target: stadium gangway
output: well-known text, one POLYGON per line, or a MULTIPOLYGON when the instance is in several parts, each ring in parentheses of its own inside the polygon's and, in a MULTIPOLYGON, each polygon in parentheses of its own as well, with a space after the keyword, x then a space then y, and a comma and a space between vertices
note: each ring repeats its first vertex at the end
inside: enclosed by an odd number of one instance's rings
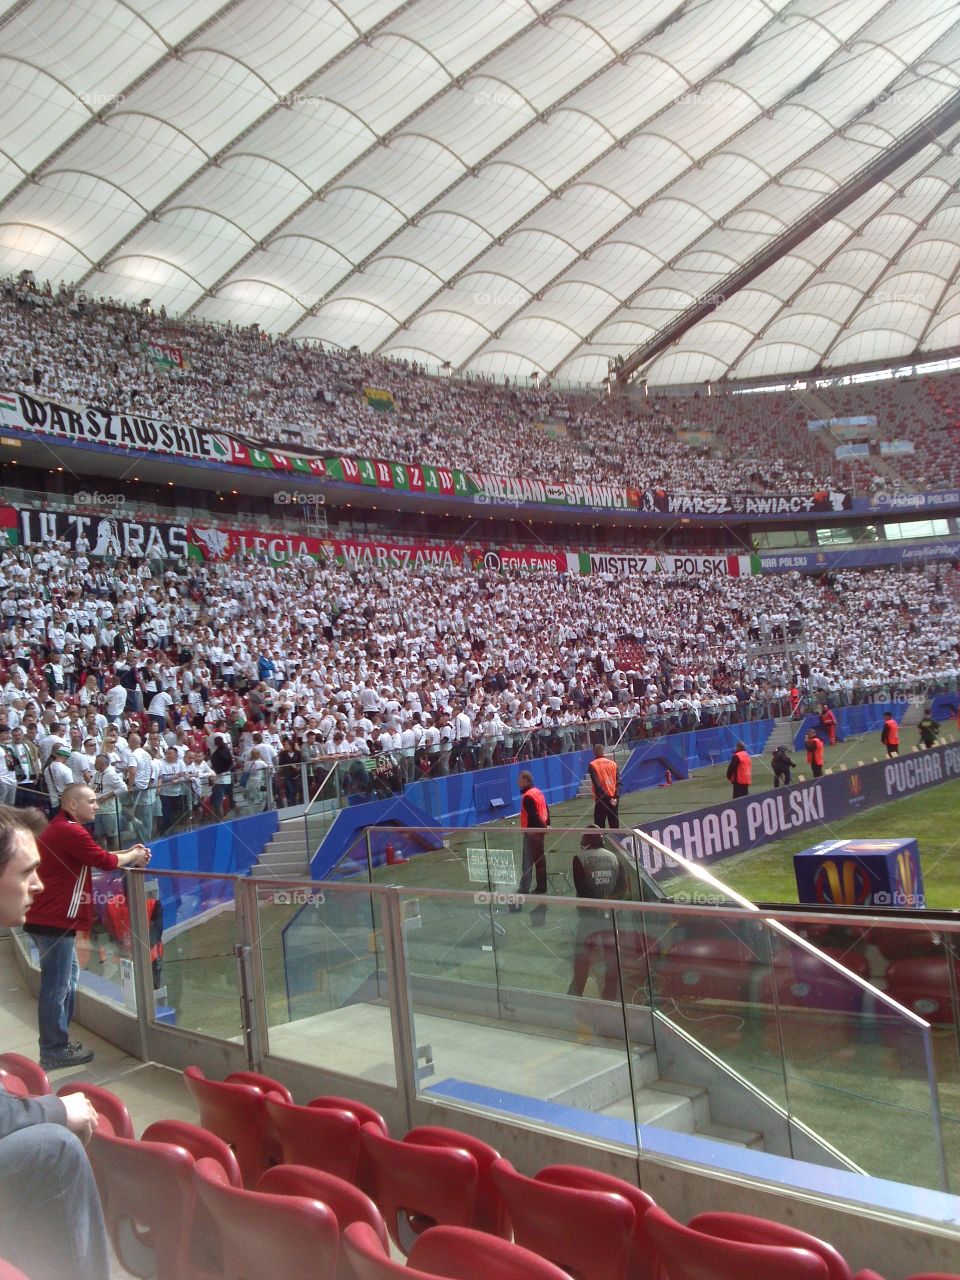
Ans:
MULTIPOLYGON (((546 899, 516 894, 519 831, 456 832, 439 848, 436 866, 457 872, 464 887, 429 887, 429 855, 379 869, 373 880, 315 883, 158 871, 96 878, 95 902, 112 926, 97 932, 85 952, 81 1001, 93 1001, 97 1028, 118 1023, 110 1037, 144 1059, 179 1064, 192 1060, 221 1076, 226 1063, 304 1079, 318 1092, 377 1094, 411 1125, 449 1106, 625 1149, 712 1165, 731 1149, 712 1140, 700 1121, 735 1127, 769 1156, 943 1190, 960 1184, 956 991, 945 996, 946 1010, 925 1019, 862 977, 862 962, 878 933, 955 958, 960 926, 833 913, 817 918, 817 928, 833 930, 833 943, 823 950, 796 932, 811 921, 800 913, 760 911, 706 871, 657 846, 675 877, 657 880, 645 870, 643 846, 614 835, 645 900, 592 901, 571 896, 565 856, 579 849, 583 833, 569 830, 548 854, 552 893, 546 899), (163 906, 165 952, 156 972, 151 961, 145 890, 163 906), (115 939, 117 885, 125 882, 129 928, 115 939), (581 995, 571 994, 574 967, 586 959, 589 974, 581 995), (680 1115, 694 1115, 691 1133, 678 1133, 680 1115), (650 1112, 667 1095, 664 1117, 650 1112), (941 1118, 941 1089, 950 1108, 941 1118)), ((763 1176, 783 1180, 783 1160, 763 1176)), ((30 942, 17 938, 29 963, 30 942)))

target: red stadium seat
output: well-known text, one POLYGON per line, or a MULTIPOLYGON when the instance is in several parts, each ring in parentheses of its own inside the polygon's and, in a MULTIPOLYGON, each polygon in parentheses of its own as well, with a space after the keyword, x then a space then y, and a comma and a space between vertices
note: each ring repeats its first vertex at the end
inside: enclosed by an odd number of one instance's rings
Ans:
POLYGON ((782 1280, 828 1280, 828 1266, 819 1255, 806 1249, 744 1243, 720 1239, 678 1224, 657 1206, 645 1214, 645 1228, 656 1255, 670 1280, 753 1280, 760 1277, 782 1280))
POLYGON ((134 1275, 162 1280, 179 1280, 191 1276, 190 1243, 195 1196, 192 1179, 193 1157, 180 1147, 109 1136, 96 1131, 87 1149, 102 1193, 106 1223, 114 1251, 122 1266, 134 1275))
POLYGON ((360 1125, 356 1116, 350 1112, 329 1108, 314 1108, 293 1105, 266 1097, 265 1102, 267 1140, 278 1156, 278 1163, 308 1166, 325 1171, 352 1182, 356 1177, 360 1152, 360 1125))
POLYGON ((31 1097, 29 1089, 21 1078, 4 1070, 0 1070, 0 1084, 6 1092, 12 1096, 21 1097, 31 1097))
MULTIPOLYGON (((385 1136, 389 1136, 389 1131, 385 1120, 375 1109, 367 1105, 348 1098, 332 1095, 324 1095, 315 1098, 308 1103, 310 1108, 331 1109, 345 1111, 355 1116, 361 1128, 366 1124, 374 1124, 385 1136)), ((355 1178, 356 1184, 372 1196, 374 1188, 373 1171, 369 1158, 361 1142, 359 1159, 355 1178)))
POLYGON ((245 1186, 252 1187, 266 1166, 264 1160, 265 1095, 258 1089, 245 1084, 230 1084, 208 1080, 198 1068, 190 1066, 184 1070, 184 1081, 198 1107, 201 1125, 219 1137, 234 1150, 245 1186))
POLYGON ((0 1280, 31 1280, 25 1274, 12 1264, 0 1258, 0 1280))
POLYGON ((619 1193, 570 1187, 526 1177, 517 1172, 508 1161, 502 1159, 493 1166, 492 1178, 506 1204, 515 1242, 550 1260, 579 1280, 625 1280, 630 1272, 636 1220, 633 1204, 619 1193))
MULTIPOLYGON (((341 1254, 337 1280, 433 1280, 433 1274, 393 1261, 374 1230, 367 1223, 357 1222, 347 1227, 340 1238, 341 1254)), ((493 1275, 488 1280, 497 1280, 493 1275)))
POLYGON ((747 1000, 750 982, 757 962, 746 946, 734 938, 694 937, 674 944, 656 969, 653 985, 655 996, 679 1000, 708 999, 739 1003, 747 1000))
POLYGON ((63 1085, 56 1093, 61 1097, 76 1093, 83 1093, 93 1105, 101 1119, 107 1119, 113 1132, 117 1137, 131 1139, 135 1137, 134 1128, 126 1105, 114 1094, 101 1086, 77 1081, 72 1081, 63 1085))
POLYGON ((258 1089, 265 1094, 271 1092, 278 1094, 285 1102, 293 1103, 292 1095, 287 1087, 270 1077, 257 1072, 247 1071, 239 1071, 228 1074, 225 1078, 224 1083, 244 1084, 258 1089))
POLYGON ((479 1139, 452 1129, 439 1126, 419 1126, 407 1132, 402 1142, 428 1146, 451 1147, 467 1151, 476 1160, 478 1172, 478 1184, 473 1226, 477 1230, 509 1238, 509 1228, 504 1205, 491 1177, 492 1166, 500 1157, 500 1153, 479 1139))
POLYGON ((374 1187, 373 1197, 383 1214, 390 1236, 401 1251, 408 1254, 414 1238, 423 1231, 434 1225, 473 1226, 479 1179, 477 1163, 474 1157, 464 1150, 400 1142, 384 1136, 375 1125, 365 1124, 361 1131, 361 1143, 372 1164, 374 1187))
POLYGON ((20 1054, 14 1052, 0 1053, 0 1068, 11 1075, 18 1077, 26 1086, 31 1096, 44 1096, 50 1094, 52 1090, 47 1074, 37 1063, 20 1054))
POLYGON ((634 1233, 628 1270, 629 1280, 655 1280, 656 1267, 651 1248, 643 1227, 643 1219, 648 1209, 654 1206, 655 1201, 638 1187, 612 1175, 579 1166, 557 1164, 542 1168, 535 1176, 536 1181, 583 1190, 605 1191, 620 1195, 632 1204, 635 1215, 634 1233))
POLYGON ((420 1272, 454 1280, 569 1280, 569 1274, 527 1249, 494 1236, 466 1228, 438 1226, 427 1231, 416 1240, 408 1264, 420 1272))
POLYGON ((338 1249, 338 1226, 333 1212, 328 1206, 314 1199, 279 1195, 231 1187, 218 1162, 202 1159, 194 1165, 194 1184, 198 1198, 208 1210, 219 1233, 222 1256, 221 1280, 275 1280, 279 1277, 332 1277, 335 1272, 338 1249))
POLYGON ((822 1258, 827 1268, 827 1280, 852 1280, 852 1270, 840 1253, 830 1244, 795 1228, 753 1216, 721 1212, 708 1212, 696 1216, 688 1223, 689 1229, 722 1239, 750 1244, 786 1246, 810 1250, 822 1258))
MULTIPOLYGON (((950 977, 946 956, 936 956, 896 960, 890 964, 886 972, 887 994, 931 1023, 941 1025, 953 1024, 954 1018, 951 1002, 950 977)), ((956 979, 960 982, 960 963, 955 963, 956 979)))
POLYGON ((389 1250, 389 1237, 382 1215, 372 1200, 356 1186, 327 1172, 315 1168, 284 1163, 267 1170, 257 1183, 256 1190, 268 1194, 304 1197, 317 1200, 325 1204, 334 1212, 341 1233, 353 1222, 364 1222, 376 1232, 385 1250, 389 1250))
POLYGON ((192 1155, 195 1161, 202 1158, 211 1158, 219 1161, 231 1185, 242 1187, 242 1178, 235 1154, 224 1141, 208 1130, 188 1122, 172 1120, 161 1120, 153 1123, 146 1128, 141 1136, 141 1142, 163 1143, 181 1147, 192 1155))

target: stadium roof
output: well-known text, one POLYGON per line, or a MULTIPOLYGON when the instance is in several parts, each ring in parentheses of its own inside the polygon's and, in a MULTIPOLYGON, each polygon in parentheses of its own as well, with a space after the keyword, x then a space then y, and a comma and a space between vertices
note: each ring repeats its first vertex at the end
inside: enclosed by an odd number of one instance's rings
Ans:
MULTIPOLYGON (((567 382, 599 382, 611 357, 627 357, 960 92, 960 8, 950 0, 406 0, 230 0, 20 0, 0 7, 4 139, 0 147, 0 270, 81 284, 85 290, 206 318, 488 374, 550 373, 567 382)), ((657 356, 646 373, 653 384, 756 377, 941 351, 960 342, 960 126, 952 126, 806 238, 657 356)))

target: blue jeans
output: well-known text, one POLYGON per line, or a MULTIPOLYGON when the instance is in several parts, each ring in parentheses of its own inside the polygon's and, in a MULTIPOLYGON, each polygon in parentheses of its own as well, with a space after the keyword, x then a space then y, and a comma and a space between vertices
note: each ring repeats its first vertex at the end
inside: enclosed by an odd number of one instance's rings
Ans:
POLYGON ((3 1257, 28 1273, 32 1280, 62 1280, 70 1275, 76 1280, 109 1280, 111 1270, 102 1210, 92 1170, 80 1140, 62 1125, 44 1123, 19 1130, 0 1139, 0 1212, 3 1222, 3 1257))
POLYGON ((41 1058, 56 1057, 67 1051, 68 1031, 73 1015, 79 978, 79 965, 76 954, 75 937, 71 932, 60 936, 33 934, 40 957, 40 982, 38 1000, 39 1045, 41 1058))

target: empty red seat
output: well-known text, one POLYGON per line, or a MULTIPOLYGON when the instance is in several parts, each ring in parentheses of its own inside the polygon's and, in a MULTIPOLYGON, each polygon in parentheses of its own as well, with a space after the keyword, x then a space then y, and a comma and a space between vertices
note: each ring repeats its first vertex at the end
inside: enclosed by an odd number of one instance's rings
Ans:
POLYGON ((383 1135, 375 1125, 367 1124, 361 1128, 361 1143, 370 1160, 373 1174, 373 1197, 384 1217, 390 1236, 401 1251, 407 1254, 417 1235, 434 1225, 473 1226, 479 1178, 476 1159, 463 1149, 426 1146, 398 1141, 383 1135))
POLYGON ((6 1093, 18 1097, 27 1097, 31 1096, 28 1087, 21 1078, 10 1073, 4 1070, 0 1069, 0 1084, 6 1093))
POLYGON ((689 1222, 689 1228, 717 1238, 752 1244, 786 1246, 806 1249, 818 1255, 826 1263, 828 1280, 852 1280, 852 1270, 840 1253, 830 1244, 795 1228, 761 1218, 735 1213, 709 1212, 698 1215, 689 1222))
MULTIPOLYGON (((356 1117, 361 1128, 366 1124, 373 1124, 386 1136, 390 1134, 385 1120, 373 1107, 349 1098, 333 1095, 324 1095, 315 1098, 308 1103, 309 1108, 330 1109, 348 1112, 356 1117)), ((373 1194, 374 1188, 373 1171, 369 1157, 361 1144, 355 1180, 360 1187, 369 1194, 373 1194)))
POLYGON ((750 983, 755 969, 755 960, 747 947, 734 938, 694 937, 675 944, 656 968, 653 985, 655 996, 680 1000, 711 999, 733 1002, 744 1002, 748 999, 750 983))
POLYGON ((31 1280, 25 1274, 12 1264, 0 1258, 0 1280, 31 1280))
POLYGON ((356 1177, 360 1151, 360 1125, 356 1116, 349 1112, 332 1108, 317 1108, 298 1106, 267 1097, 264 1104, 266 1113, 267 1141, 277 1154, 279 1163, 307 1166, 330 1173, 352 1182, 356 1177))
POLYGON ((264 1193, 230 1186, 219 1164, 212 1160, 202 1159, 194 1165, 194 1183, 198 1197, 208 1210, 218 1231, 222 1253, 221 1280, 275 1280, 280 1277, 333 1277, 336 1267, 339 1233, 335 1215, 327 1205, 313 1199, 264 1193))
POLYGON ((341 1249, 338 1280, 433 1280, 433 1274, 393 1261, 374 1230, 367 1223, 357 1222, 347 1227, 341 1236, 340 1245, 341 1249))
POLYGON ((654 1206, 655 1201, 638 1187, 612 1175, 579 1166, 558 1164, 544 1167, 535 1175, 535 1180, 583 1190, 605 1191, 620 1195, 633 1206, 635 1217, 634 1232, 628 1269, 629 1280, 655 1280, 656 1270, 655 1259, 643 1227, 643 1218, 648 1209, 654 1206))
POLYGON ((17 1077, 25 1084, 30 1095, 35 1096, 42 1096, 49 1095, 52 1091, 46 1072, 35 1062, 17 1052, 0 1053, 0 1068, 11 1075, 17 1077))
POLYGON ((427 1231, 415 1241, 408 1265, 419 1272, 455 1280, 569 1280, 568 1274, 538 1255, 520 1246, 490 1235, 466 1228, 438 1226, 427 1231))
MULTIPOLYGON (((946 956, 940 955, 896 960, 888 967, 886 975, 887 993, 893 998, 930 1023, 945 1025, 953 1023, 950 987, 950 976, 946 956)), ((960 982, 960 962, 955 967, 957 979, 960 982)))
POLYGON ((381 1213, 370 1197, 352 1183, 320 1169, 290 1164, 282 1164, 267 1170, 259 1180, 255 1189, 259 1192, 278 1195, 297 1196, 318 1200, 328 1206, 334 1213, 341 1233, 353 1222, 364 1222, 375 1231, 384 1249, 389 1250, 388 1232, 381 1213))
POLYGON ((135 1137, 135 1131, 126 1105, 114 1094, 101 1086, 77 1081, 72 1081, 63 1085, 56 1093, 61 1097, 76 1093, 83 1093, 94 1107, 100 1118, 107 1120, 114 1134, 118 1137, 131 1139, 135 1137))
POLYGON ((153 1123, 146 1128, 141 1137, 142 1142, 164 1143, 178 1146, 189 1152, 195 1161, 202 1158, 211 1158, 217 1160, 223 1168, 231 1185, 242 1186, 242 1176, 233 1150, 220 1138, 208 1130, 188 1122, 172 1120, 162 1120, 153 1123))
POLYGON ((244 1084, 257 1089, 264 1093, 272 1092, 278 1094, 287 1102, 293 1103, 292 1095, 287 1087, 270 1077, 257 1072, 247 1071, 239 1071, 228 1074, 225 1078, 225 1083, 231 1083, 244 1084))
POLYGON ((420 1126, 408 1131, 402 1142, 430 1146, 451 1147, 467 1151, 476 1160, 478 1172, 478 1183, 473 1225, 476 1230, 488 1232, 509 1238, 509 1226, 504 1205, 491 1177, 492 1166, 500 1158, 500 1153, 487 1144, 472 1136, 449 1128, 438 1126, 420 1126))
POLYGON ((645 1214, 644 1225, 652 1246, 669 1280, 750 1280, 761 1277, 779 1280, 828 1280, 828 1266, 819 1255, 807 1249, 730 1241, 702 1233, 676 1222, 657 1206, 645 1214))
POLYGON ((111 1136, 96 1130, 87 1149, 101 1192, 107 1228, 116 1256, 126 1270, 139 1277, 154 1277, 158 1280, 180 1280, 191 1275, 190 1243, 195 1195, 192 1181, 193 1157, 180 1147, 111 1136))
POLYGON ((202 1126, 218 1136, 234 1150, 245 1186, 252 1187, 266 1166, 264 1159, 265 1096, 259 1089, 243 1084, 231 1084, 208 1080, 198 1068, 191 1066, 184 1070, 184 1081, 197 1105, 202 1126))
POLYGON ((501 1159, 492 1168, 492 1178, 505 1203, 515 1242, 554 1263, 578 1280, 626 1280, 631 1266, 636 1218, 634 1207, 627 1198, 616 1192, 581 1189, 526 1177, 518 1172, 508 1161, 501 1159))

